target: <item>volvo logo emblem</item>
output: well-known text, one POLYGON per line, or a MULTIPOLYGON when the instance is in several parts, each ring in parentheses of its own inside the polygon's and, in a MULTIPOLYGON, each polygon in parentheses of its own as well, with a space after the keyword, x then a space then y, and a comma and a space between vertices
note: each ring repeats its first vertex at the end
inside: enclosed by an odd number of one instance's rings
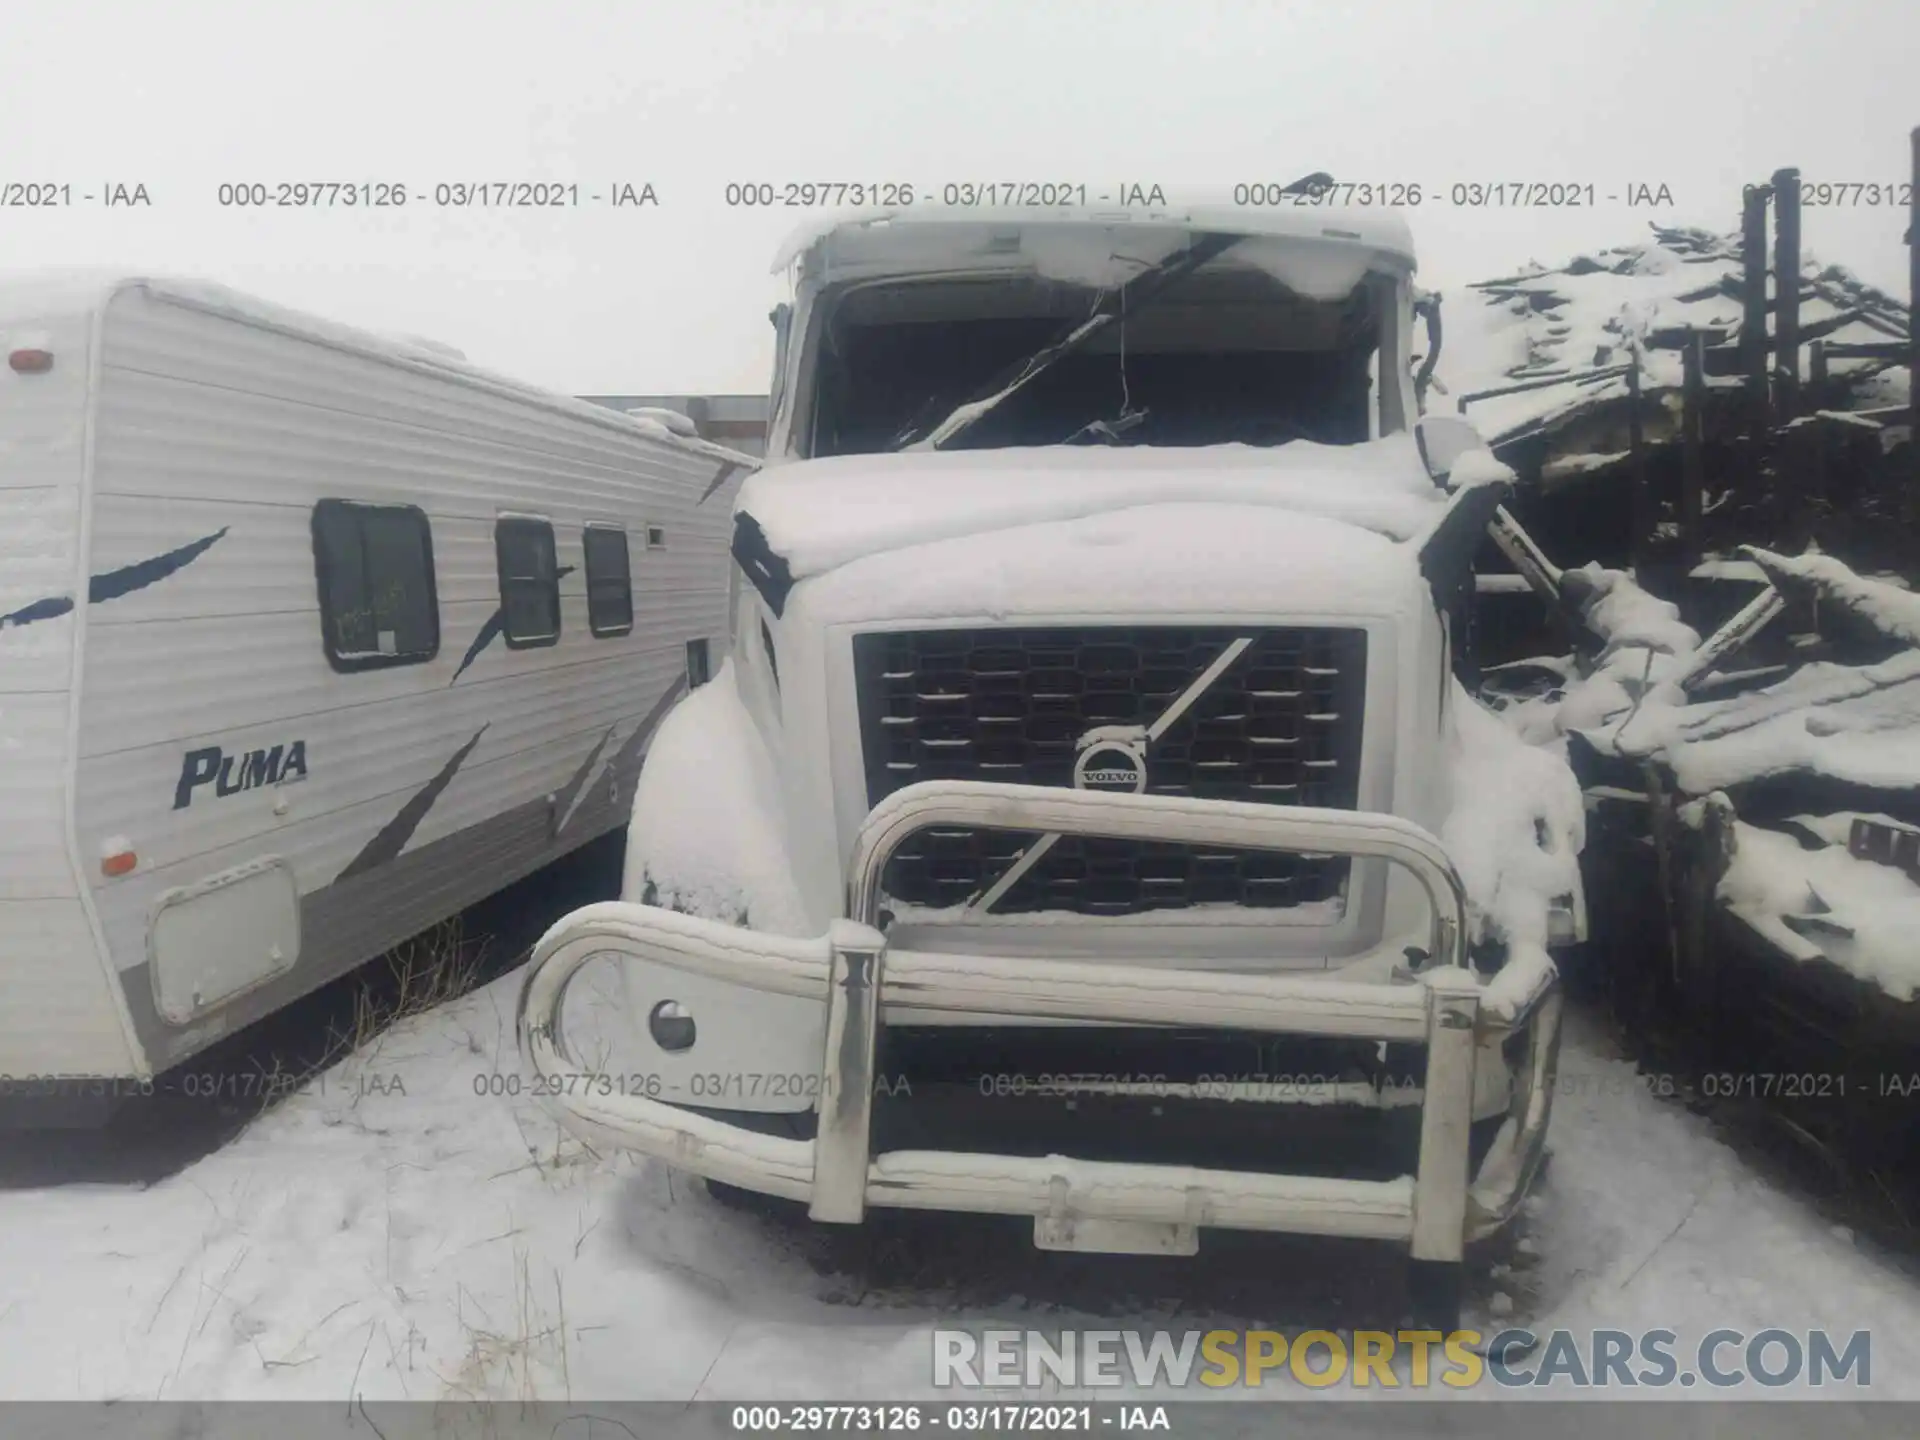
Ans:
POLYGON ((1146 787, 1147 775, 1143 741, 1131 738, 1089 736, 1083 743, 1075 765, 1074 788, 1082 790, 1125 793, 1143 793, 1146 787))

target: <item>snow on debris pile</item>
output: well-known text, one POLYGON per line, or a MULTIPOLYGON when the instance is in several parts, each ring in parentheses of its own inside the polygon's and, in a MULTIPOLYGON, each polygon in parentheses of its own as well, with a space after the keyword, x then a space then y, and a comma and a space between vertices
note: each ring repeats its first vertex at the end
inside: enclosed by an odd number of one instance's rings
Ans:
MULTIPOLYGON (((1554 269, 1534 264, 1520 273, 1471 285, 1444 298, 1442 342, 1432 387, 1437 395, 1456 398, 1529 380, 1566 376, 1564 383, 1473 402, 1467 413, 1493 445, 1556 427, 1572 417, 1626 396, 1625 376, 1591 376, 1593 370, 1626 364, 1639 341, 1653 331, 1692 327, 1720 330, 1726 344, 1736 343, 1742 319, 1740 237, 1701 229, 1652 227, 1652 239, 1580 256, 1554 269)), ((1802 258, 1801 338, 1851 343, 1904 339, 1908 332, 1906 305, 1838 267, 1802 258)), ((1829 362, 1830 378, 1853 377, 1856 402, 1872 406, 1900 403, 1908 384, 1903 367, 1882 370, 1880 361, 1834 357, 1829 362)), ((1682 357, 1678 350, 1641 350, 1643 389, 1661 390, 1680 386, 1682 357)), ((1800 366, 1810 378, 1811 350, 1803 343, 1800 366)))
POLYGON ((1903 1001, 1913 1000, 1920 982, 1920 876, 1854 853, 1849 843, 1860 820, 1920 838, 1920 830, 1902 826, 1885 816, 1842 813, 1825 816, 1802 816, 1788 822, 1794 834, 1733 821, 1728 865, 1718 885, 1718 895, 1731 912, 1783 952, 1803 960, 1824 958, 1903 1001))
POLYGON ((1590 780, 1611 761, 1623 783, 1634 783, 1650 765, 1664 788, 1687 800, 1680 816, 1698 827, 1708 798, 1729 810, 1730 853, 1719 893, 1730 910, 1788 956, 1826 959, 1904 1001, 1920 986, 1920 948, 1911 939, 1920 920, 1920 864, 1898 869, 1848 847, 1856 819, 1920 832, 1920 598, 1894 586, 1863 578, 1830 556, 1785 557, 1749 547, 1743 553, 1791 599, 1811 597, 1821 640, 1837 658, 1812 659, 1771 683, 1720 698, 1694 698, 1680 686, 1699 649, 1666 607, 1614 572, 1585 571, 1586 617, 1605 644, 1597 664, 1567 684, 1553 705, 1555 727, 1572 738, 1575 758, 1590 780))
POLYGON ((1783 594, 1811 598, 1822 632, 1841 631, 1839 637, 1857 644, 1877 640, 1897 646, 1920 646, 1920 597, 1895 585, 1859 576, 1838 560, 1817 553, 1790 558, 1751 546, 1741 550, 1783 594))
POLYGON ((1628 573, 1590 565, 1562 572, 1562 586, 1581 609, 1584 620, 1605 639, 1602 661, 1630 649, 1649 651, 1675 658, 1699 647, 1700 635, 1679 620, 1678 606, 1648 594, 1628 573))
POLYGON ((1875 666, 1851 667, 1828 663, 1807 664, 1776 684, 1723 700, 1676 705, 1665 697, 1650 701, 1637 716, 1606 731, 1616 754, 1654 761, 1683 793, 1697 795, 1780 779, 1801 778, 1908 796, 1920 795, 1920 649, 1875 666))
MULTIPOLYGON (((1693 656, 1656 655, 1649 684, 1622 683, 1647 650, 1612 646, 1591 677, 1569 686, 1560 707, 1564 730, 1580 733, 1597 751, 1635 762, 1653 762, 1680 792, 1694 797, 1784 777, 1803 777, 1888 793, 1904 805, 1920 796, 1920 641, 1872 664, 1806 663, 1775 683, 1720 699, 1690 699, 1675 682, 1693 656)), ((1816 568, 1839 588, 1920 606, 1920 602, 1891 586, 1864 581, 1833 560, 1816 568)))
POLYGON ((1701 642, 1699 634, 1680 620, 1678 607, 1645 591, 1626 572, 1591 565, 1563 570, 1561 586, 1570 606, 1603 644, 1585 674, 1564 687, 1555 706, 1555 729, 1562 732, 1599 726, 1678 681, 1701 642))

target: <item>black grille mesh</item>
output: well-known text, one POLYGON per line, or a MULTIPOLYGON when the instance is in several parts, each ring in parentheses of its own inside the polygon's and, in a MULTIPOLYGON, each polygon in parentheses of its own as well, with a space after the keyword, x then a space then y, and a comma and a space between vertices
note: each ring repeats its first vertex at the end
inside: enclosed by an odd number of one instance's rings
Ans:
MULTIPOLYGON (((1254 642, 1147 752, 1148 793, 1344 808, 1357 805, 1366 632, 1349 628, 1101 627, 1064 629, 965 629, 868 634, 855 637, 854 654, 869 805, 918 780, 969 779, 1071 787, 1079 737, 1098 725, 1151 725, 1238 637, 1254 642)), ((1215 902, 1272 909, 1328 900, 1341 894, 1350 864, 1345 858, 1282 855, 1134 841, 1064 837, 992 907, 997 915, 1049 910, 1118 916, 1215 902)), ((991 885, 1035 837, 1025 832, 946 829, 917 834, 893 857, 882 883, 888 896, 907 905, 957 906, 991 885)))

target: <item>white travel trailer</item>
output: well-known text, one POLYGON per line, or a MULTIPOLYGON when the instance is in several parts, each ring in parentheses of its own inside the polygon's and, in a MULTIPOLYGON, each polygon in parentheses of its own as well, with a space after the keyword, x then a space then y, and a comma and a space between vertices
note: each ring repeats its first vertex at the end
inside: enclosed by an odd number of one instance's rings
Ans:
POLYGON ((725 553, 737 476, 757 462, 643 421, 480 371, 441 346, 375 337, 195 282, 26 275, 0 284, 0 1085, 17 1101, 97 1096, 164 1071, 213 1042, 624 821, 640 759, 661 715, 720 658, 726 627, 725 553))
POLYGON ((1560 1007, 1550 946, 1582 934, 1580 793, 1563 759, 1512 737, 1455 679, 1475 551, 1489 531, 1545 590, 1554 578, 1498 505, 1510 476, 1454 417, 1416 418, 1411 239, 1399 217, 1299 204, 1264 213, 904 212, 809 229, 782 254, 796 292, 781 312, 768 458, 736 502, 731 659, 664 722, 635 797, 623 901, 578 910, 539 942, 521 1003, 521 1048, 564 1122, 744 1191, 803 1202, 817 1221, 854 1222, 874 1205, 1031 1215, 1039 1246, 1189 1254, 1209 1226, 1381 1238, 1408 1248, 1417 1309, 1435 1324, 1457 1316, 1465 1246, 1510 1221, 1543 1157, 1560 1007), (608 955, 622 970, 637 1052, 613 1074, 560 1022, 570 980, 608 955))

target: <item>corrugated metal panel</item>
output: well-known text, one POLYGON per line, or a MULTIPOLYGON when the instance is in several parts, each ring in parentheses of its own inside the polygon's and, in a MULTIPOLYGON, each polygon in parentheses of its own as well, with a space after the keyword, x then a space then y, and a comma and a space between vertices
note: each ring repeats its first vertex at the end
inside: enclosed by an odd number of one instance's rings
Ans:
POLYGON ((26 346, 53 351, 53 370, 28 376, 0 368, 0 618, 0 705, 0 1075, 60 1072, 125 1073, 132 1064, 113 993, 78 892, 67 845, 67 745, 76 607, 85 602, 81 507, 91 315, 77 297, 49 291, 13 291, 0 308, 0 352, 26 346))
MULTIPOLYGON (((42 898, 77 894, 66 844, 64 761, 70 701, 65 690, 33 694, 0 694, 0 898, 42 898)), ((19 944, 0 927, 0 959, 19 944)), ((58 628, 71 632, 71 620, 59 622, 58 628)))
POLYGON ((110 886, 117 897, 148 883, 174 885, 246 858, 247 847, 265 845, 294 859, 303 890, 327 883, 484 725, 485 734, 417 829, 417 844, 559 787, 611 726, 624 735, 682 670, 685 652, 655 652, 632 666, 586 665, 575 674, 533 674, 468 691, 465 686, 260 725, 203 716, 214 733, 92 757, 81 767, 80 810, 83 843, 103 834, 126 833, 143 859, 140 871, 110 886), (210 784, 193 788, 186 807, 173 809, 186 752, 204 740, 232 755, 303 741, 308 779, 220 796, 210 784), (286 815, 272 813, 284 801, 286 815))
MULTIPOLYGON (((492 445, 563 461, 590 477, 596 466, 617 476, 651 461, 669 464, 680 453, 597 411, 548 409, 520 397, 465 384, 446 372, 413 369, 227 320, 128 289, 115 297, 109 311, 103 363, 122 380, 137 373, 294 405, 307 415, 306 434, 327 437, 333 419, 383 422, 401 431, 398 453, 421 484, 433 488, 435 472, 457 484, 467 452, 492 445)), ((382 428, 355 422, 336 436, 345 444, 379 443, 391 440, 382 428)), ((490 504, 509 491, 504 474, 474 477, 487 484, 469 495, 490 504)))
MULTIPOLYGON (((0 894, 71 894, 75 892, 65 852, 64 777, 77 577, 81 574, 80 482, 83 473, 87 350, 87 316, 9 318, 0 329, 0 347, 25 342, 56 351, 55 370, 43 375, 21 375, 0 368, 0 618, 0 724, 0 894)), ((13 944, 0 931, 0 950, 13 944)))
POLYGON ((550 836, 544 806, 528 803, 449 839, 409 849, 382 872, 368 872, 306 896, 300 919, 304 938, 301 964, 286 977, 239 996, 215 1013, 209 1025, 182 1029, 165 1023, 157 1013, 150 965, 141 963, 121 975, 132 1018, 156 1069, 163 1069, 201 1047, 207 1031, 228 1032, 271 1013, 367 955, 388 946, 394 928, 415 934, 466 904, 474 870, 514 881, 561 853, 550 836))
MULTIPOLYGON (((377 708, 418 696, 437 708, 408 713, 437 732, 451 733, 487 717, 467 696, 496 682, 550 675, 563 685, 595 683, 609 673, 636 682, 632 670, 650 656, 671 655, 681 662, 686 638, 724 634, 724 594, 714 595, 725 575, 714 560, 676 592, 656 583, 635 586, 635 630, 627 636, 596 640, 588 631, 585 595, 562 596, 562 641, 553 647, 514 650, 495 638, 454 682, 466 651, 498 606, 497 600, 441 606, 441 650, 434 661, 343 676, 330 667, 323 653, 317 614, 284 609, 145 623, 136 618, 152 592, 156 604, 193 569, 202 581, 243 552, 238 531, 167 583, 95 610, 90 625, 80 748, 85 758, 297 718, 377 708), (174 676, 192 677, 188 683, 159 683, 156 650, 174 676), (102 619, 107 610, 121 611, 115 624, 102 619), (570 673, 580 668, 592 673, 583 680, 570 673)), ((279 604, 314 595, 311 559, 286 576, 279 604)), ((645 572, 655 556, 636 548, 632 555, 635 572, 645 572)), ((284 510, 281 524, 305 529, 305 515, 284 510)), ((574 702, 571 692, 556 694, 549 703, 563 707, 574 702)))
MULTIPOLYGON (((399 859, 353 877, 353 945, 323 936, 304 946, 297 976, 272 990, 282 1001, 495 888, 616 820, 603 805, 576 807, 585 823, 556 840, 545 804, 594 758, 594 776, 683 674, 688 638, 724 645, 730 505, 737 478, 698 506, 716 465, 649 436, 463 382, 238 324, 129 290, 109 310, 96 442, 95 569, 125 566, 220 535, 174 574, 90 612, 80 743, 82 844, 124 832, 142 858, 138 871, 94 890, 117 968, 143 967, 148 913, 161 893, 267 853, 287 857, 309 897, 326 889, 480 735, 408 837, 399 859), (432 522, 442 643, 431 663, 338 674, 323 654, 311 541, 311 507, 328 496, 420 505, 432 522), (562 640, 552 647, 513 650, 496 637, 461 667, 499 605, 492 523, 501 510, 551 518, 562 567, 562 640), (595 639, 588 630, 581 530, 587 520, 622 522, 629 530, 636 628, 626 637, 595 639), (217 746, 226 755, 304 743, 307 778, 220 795, 204 785, 174 808, 187 752, 217 746), (663 529, 665 549, 647 549, 647 527, 663 529), (405 863, 431 847, 432 865, 405 863)), ((260 1007, 258 995, 191 1035, 195 1047, 260 1007)), ((180 1036, 148 1037, 162 1060, 184 1053, 180 1036)))
POLYGON ((37 1074, 118 1075, 132 1073, 132 1061, 105 970, 96 961, 93 939, 80 901, 71 899, 0 900, 0 936, 6 943, 0 954, 0 1074, 22 1077, 37 1074))
MULTIPOLYGON (((72 600, 80 567, 80 486, 85 460, 85 412, 90 316, 79 313, 62 315, 0 315, 0 352, 23 342, 55 352, 52 372, 24 375, 0 367, 0 618, 0 646, 0 695, 67 689, 73 636, 72 612, 33 620, 21 612, 56 599, 72 600)), ((50 756, 35 751, 34 762, 43 767, 50 756)))
MULTIPOLYGON (((60 614, 40 615, 50 602, 73 602, 78 563, 79 503, 77 484, 58 488, 52 486, 0 488, 0 695, 68 690, 74 630, 71 608, 60 614)), ((12 438, 0 430, 0 478, 6 475, 12 438)))

